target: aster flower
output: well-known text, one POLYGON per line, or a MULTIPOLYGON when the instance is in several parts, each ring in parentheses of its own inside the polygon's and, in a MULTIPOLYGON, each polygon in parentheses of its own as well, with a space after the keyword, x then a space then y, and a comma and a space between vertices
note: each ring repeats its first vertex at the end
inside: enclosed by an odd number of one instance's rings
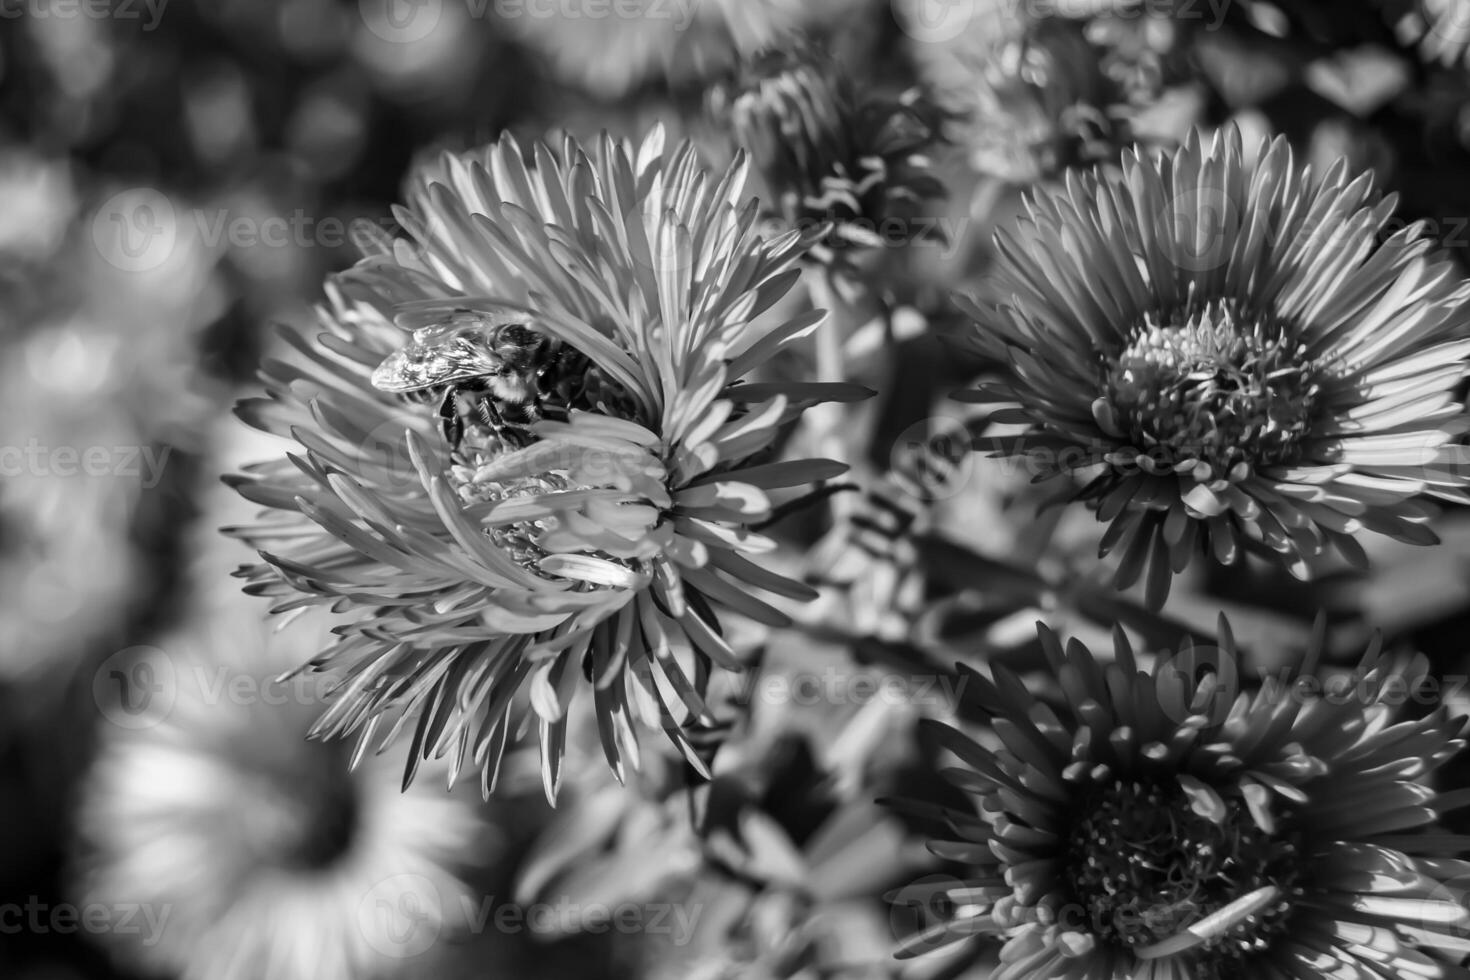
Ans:
POLYGON ((975 867, 969 881, 935 884, 931 906, 947 907, 946 919, 910 940, 910 952, 982 934, 1004 943, 994 980, 1084 978, 1147 980, 1338 977, 1459 977, 1469 915, 1457 880, 1470 865, 1453 857, 1470 847, 1470 839, 1437 830, 1438 815, 1464 803, 1464 793, 1437 795, 1425 780, 1462 747, 1461 728, 1441 707, 1421 719, 1394 723, 1394 693, 1423 679, 1426 659, 1395 666, 1371 649, 1345 687, 1330 695, 1309 684, 1316 655, 1254 694, 1237 693, 1237 651, 1222 618, 1220 649, 1182 649, 1176 657, 1142 670, 1121 630, 1115 633, 1115 661, 1100 661, 1075 640, 1066 647, 1044 626, 1039 637, 1062 702, 1045 702, 1030 694, 1015 675, 993 664, 989 679, 965 668, 964 696, 990 719, 998 743, 982 744, 942 724, 931 730, 965 764, 946 775, 979 800, 979 814, 945 809, 951 838, 930 845, 937 854, 975 867))
POLYGON ((730 131, 734 145, 748 149, 767 186, 774 216, 789 228, 828 228, 816 257, 830 263, 848 250, 898 244, 934 235, 928 224, 913 221, 923 203, 943 196, 945 189, 933 172, 930 154, 941 138, 942 114, 917 87, 895 96, 861 87, 822 49, 794 35, 766 47, 743 61, 734 80, 711 90, 708 102, 711 116, 730 131))
POLYGON ((1127 589, 1146 568, 1149 605, 1162 605, 1172 577, 1202 551, 1229 565, 1247 548, 1278 559, 1301 579, 1329 545, 1354 564, 1367 564, 1355 536, 1365 529, 1417 544, 1436 543, 1421 493, 1463 501, 1465 448, 1449 443, 1464 412, 1454 396, 1468 350, 1464 285, 1416 224, 1383 238, 1396 199, 1374 199, 1368 175, 1352 178, 1341 164, 1318 176, 1297 168, 1284 138, 1263 147, 1256 163, 1247 162, 1234 130, 1205 147, 1195 133, 1178 152, 1156 163, 1127 152, 1120 175, 1070 175, 1065 190, 1038 193, 1019 229, 999 234, 1001 308, 967 307, 983 324, 978 340, 1007 373, 970 400, 1020 403, 992 418, 1028 426, 1025 435, 984 441, 1003 454, 1026 459, 1040 479, 1096 464, 1095 475, 1079 492, 1109 527, 1099 550, 1123 552, 1114 584, 1127 589))
POLYGON ((397 213, 413 241, 368 243, 372 254, 330 288, 320 341, 291 337, 299 359, 265 367, 271 398, 242 404, 241 415, 257 427, 297 438, 303 452, 254 469, 238 481, 242 494, 280 512, 270 523, 234 531, 265 552, 266 563, 243 570, 252 591, 274 597, 276 610, 322 604, 359 613, 315 663, 344 675, 342 693, 316 731, 388 744, 410 722, 414 727, 406 780, 421 759, 448 755, 455 773, 467 758, 481 768, 488 795, 526 688, 539 721, 545 790, 556 795, 569 699, 590 679, 604 750, 615 771, 638 761, 632 714, 666 733, 703 770, 680 726, 709 719, 700 691, 712 667, 742 669, 715 616, 721 606, 768 625, 788 622, 761 594, 809 599, 810 589, 767 570, 757 556, 775 545, 755 528, 772 513, 771 496, 837 475, 844 467, 823 461, 778 461, 774 440, 810 403, 867 396, 857 386, 743 383, 765 361, 816 328, 820 311, 786 322, 756 319, 792 287, 808 239, 793 231, 769 242, 756 235, 757 204, 743 199, 744 160, 716 179, 703 173, 689 144, 667 151, 657 130, 638 147, 606 137, 590 155, 568 138, 557 153, 538 145, 529 166, 513 139, 442 161, 413 179, 408 206, 397 213), (461 395, 458 425, 442 424, 433 405, 378 389, 391 354, 414 358, 410 329, 462 321, 502 323, 523 344, 550 358, 529 374, 493 377, 494 391, 461 395))
POLYGON ((468 859, 478 831, 474 806, 426 786, 400 793, 396 766, 376 758, 350 773, 340 745, 305 742, 307 730, 321 707, 327 684, 272 679, 288 666, 303 635, 296 630, 268 639, 254 611, 233 609, 214 619, 208 631, 185 630, 127 673, 152 685, 152 698, 121 727, 102 723, 104 742, 80 801, 80 864, 75 876, 79 903, 111 910, 119 919, 103 932, 117 955, 145 971, 192 980, 352 980, 392 976, 432 958, 432 947, 455 926, 454 912, 469 895, 450 868, 468 859))

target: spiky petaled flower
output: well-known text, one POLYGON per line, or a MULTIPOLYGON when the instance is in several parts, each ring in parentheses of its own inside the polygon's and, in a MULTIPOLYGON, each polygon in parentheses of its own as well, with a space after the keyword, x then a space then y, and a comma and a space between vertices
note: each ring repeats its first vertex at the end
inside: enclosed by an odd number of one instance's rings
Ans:
POLYGON ((1086 41, 1081 25, 1049 17, 1030 26, 1019 36, 998 39, 965 91, 954 93, 965 119, 961 140, 967 148, 973 166, 980 172, 1015 182, 1028 184, 1053 177, 1066 168, 1094 162, 1115 154, 1126 130, 1126 122, 1109 111, 1124 96, 1103 74, 1098 52, 1086 41))
POLYGON ((320 735, 357 734, 365 742, 413 728, 408 775, 422 758, 448 753, 456 770, 467 757, 482 769, 488 795, 508 738, 519 724, 517 693, 526 688, 539 721, 546 793, 557 791, 569 699, 590 680, 607 760, 618 771, 638 758, 630 713, 665 731, 700 768, 680 724, 708 716, 699 692, 712 664, 737 671, 743 664, 722 637, 716 606, 774 625, 787 619, 758 595, 811 598, 812 590, 767 570, 757 557, 775 544, 753 529, 772 514, 771 496, 840 474, 845 467, 824 461, 778 461, 772 444, 810 403, 868 395, 856 386, 744 383, 766 360, 817 327, 820 311, 783 323, 756 319, 793 286, 808 239, 793 231, 768 242, 757 235, 758 205, 742 196, 747 168, 742 158, 718 179, 704 173, 690 144, 666 151, 661 129, 636 146, 606 137, 590 154, 568 138, 557 152, 537 145, 530 164, 509 137, 481 151, 448 156, 413 181, 409 204, 397 214, 413 240, 383 244, 331 287, 320 340, 292 337, 298 359, 265 366, 270 399, 244 403, 240 414, 260 429, 294 436, 304 451, 254 469, 236 482, 247 497, 281 512, 273 522, 235 531, 264 550, 267 563, 243 570, 253 590, 274 597, 278 610, 320 603, 361 613, 317 663, 345 674, 342 695, 317 727, 320 735), (442 432, 433 407, 376 390, 370 379, 380 362, 409 342, 408 328, 463 315, 465 309, 509 312, 562 351, 532 381, 544 419, 512 440, 476 420, 493 401, 481 396, 457 450, 442 432))
POLYGON ((1078 492, 1108 525, 1101 551, 1123 553, 1114 583, 1126 589, 1148 568, 1146 596, 1154 608, 1164 602, 1171 578, 1201 552, 1232 564, 1245 546, 1279 560, 1301 578, 1328 545, 1359 566, 1367 561, 1354 535, 1365 529, 1417 544, 1436 543, 1421 493, 1463 501, 1467 455, 1447 431, 1464 421, 1455 393, 1468 351, 1466 287, 1415 224, 1383 238, 1396 200, 1374 198, 1368 175, 1352 178, 1341 164, 1318 176, 1297 168, 1284 138, 1262 147, 1256 163, 1248 163, 1233 129, 1204 147, 1197 132, 1174 154, 1155 163, 1129 151, 1119 175, 1071 175, 1064 190, 1038 193, 1019 229, 998 235, 1000 309, 967 308, 980 320, 979 343, 1004 366, 1006 378, 969 398, 1020 403, 993 418, 1030 426, 1020 437, 985 441, 1000 453, 1027 458, 1040 479, 1085 468, 1096 475, 1078 492))
POLYGON ((1220 648, 1190 648, 1142 670, 1121 631, 1115 632, 1115 660, 1101 662, 1076 640, 1066 646, 1043 626, 1040 644, 1062 695, 1060 703, 1035 698, 1014 674, 993 664, 989 678, 964 668, 963 697, 988 718, 997 741, 986 746, 940 723, 930 730, 964 765, 945 774, 979 801, 979 812, 943 810, 952 838, 930 844, 936 854, 974 866, 973 879, 934 885, 931 906, 950 910, 944 920, 908 941, 914 952, 970 936, 994 936, 1004 943, 994 980, 1219 980, 1228 978, 1385 977, 1460 978, 1467 912, 1462 888, 1470 839, 1438 830, 1439 814, 1465 804, 1464 792, 1439 795, 1425 781, 1462 747, 1463 719, 1453 721, 1442 706, 1423 718, 1395 723, 1395 704, 1426 690, 1426 658, 1394 664, 1371 649, 1353 674, 1327 686, 1314 685, 1316 653, 1253 693, 1239 692, 1236 649, 1222 618, 1220 648))
POLYGON ((323 678, 275 681, 305 637, 299 626, 270 639, 254 610, 235 608, 202 630, 188 629, 121 673, 147 687, 122 690, 125 714, 111 715, 128 727, 100 724, 103 744, 84 791, 79 812, 80 854, 76 885, 79 904, 112 910, 105 934, 113 951, 148 974, 195 980, 352 980, 400 976, 436 945, 447 943, 469 889, 455 876, 455 868, 468 866, 481 831, 473 804, 425 784, 401 793, 395 765, 377 757, 351 772, 341 747, 304 741, 328 687, 323 678))
POLYGON ((900 245, 934 236, 934 223, 915 221, 924 203, 944 196, 944 186, 935 175, 929 154, 941 140, 942 115, 920 88, 892 95, 858 85, 825 50, 792 35, 744 60, 734 81, 712 89, 708 100, 711 116, 729 129, 734 145, 749 151, 765 182, 775 216, 788 227, 807 229, 829 227, 816 256, 826 263, 841 259, 851 250, 900 245))

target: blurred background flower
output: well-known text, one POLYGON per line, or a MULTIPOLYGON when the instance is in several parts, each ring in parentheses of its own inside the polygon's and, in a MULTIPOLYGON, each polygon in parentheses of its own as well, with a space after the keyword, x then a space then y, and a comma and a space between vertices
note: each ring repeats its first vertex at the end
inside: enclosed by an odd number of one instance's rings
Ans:
POLYGON ((311 723, 324 705, 325 683, 277 679, 323 643, 322 629, 301 621, 271 639, 249 601, 237 596, 231 609, 213 611, 179 633, 118 661, 119 698, 102 709, 110 721, 80 805, 77 905, 109 910, 114 920, 99 929, 121 955, 153 971, 193 978, 341 978, 424 975, 422 955, 448 929, 468 890, 453 873, 476 860, 478 825, 473 804, 447 797, 439 785, 401 793, 397 761, 371 757, 349 772, 349 754, 336 745, 305 741, 311 723), (122 919, 135 915, 140 929, 122 919))
POLYGON ((811 233, 830 225, 816 252, 820 262, 848 262, 847 250, 893 248, 937 234, 938 226, 920 221, 926 204, 944 195, 944 187, 932 172, 932 154, 941 140, 942 114, 920 87, 890 94, 854 73, 826 50, 797 35, 785 35, 751 53, 737 66, 734 81, 712 88, 708 109, 717 125, 727 129, 731 154, 744 148, 763 179, 762 198, 783 227, 811 233))

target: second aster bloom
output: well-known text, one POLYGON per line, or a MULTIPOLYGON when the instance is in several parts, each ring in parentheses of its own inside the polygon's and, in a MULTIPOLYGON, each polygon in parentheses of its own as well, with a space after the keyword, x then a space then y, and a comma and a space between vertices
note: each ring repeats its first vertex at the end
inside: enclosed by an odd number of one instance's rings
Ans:
POLYGON ((766 242, 756 232, 758 205, 743 196, 744 161, 722 175, 706 175, 688 144, 669 150, 657 131, 638 146, 606 138, 590 154, 572 140, 525 155, 513 139, 442 160, 416 177, 399 219, 413 240, 370 244, 371 255, 332 286, 320 338, 292 338, 297 358, 265 367, 271 398, 241 405, 246 421, 299 442, 291 459, 262 464, 237 481, 242 494, 279 512, 267 523, 236 530, 267 558, 242 573, 281 610, 316 603, 359 613, 317 663, 344 676, 341 693, 318 727, 320 735, 356 733, 367 744, 412 730, 408 776, 421 759, 442 756, 481 767, 488 795, 506 745, 520 725, 524 690, 539 722, 545 790, 555 797, 571 698, 594 698, 604 751, 616 771, 638 759, 634 717, 663 730, 701 767, 681 728, 709 718, 700 691, 712 667, 739 670, 743 664, 721 633, 719 607, 770 625, 787 621, 763 596, 810 599, 812 590, 768 570, 759 556, 775 544, 755 529, 773 513, 771 495, 837 475, 844 467, 824 461, 780 461, 773 448, 779 431, 817 400, 865 396, 856 386, 744 383, 766 360, 817 327, 819 312, 787 322, 758 318, 792 287, 808 239, 794 232, 766 242), (441 372, 450 363, 482 365, 437 412, 442 385, 425 400, 386 392, 373 379, 441 372))
POLYGON ((985 745, 940 724, 933 731, 963 764, 947 773, 961 789, 979 798, 979 813, 946 808, 947 838, 930 845, 936 854, 974 867, 972 879, 919 884, 899 896, 941 912, 941 921, 909 941, 910 951, 933 948, 970 936, 993 936, 1004 944, 993 980, 1202 980, 1413 977, 1446 980, 1466 975, 1456 964, 1465 951, 1464 854, 1470 839, 1440 830, 1439 815, 1465 804, 1464 792, 1438 794, 1429 784, 1436 770, 1461 750, 1464 724, 1440 708, 1417 720, 1396 720, 1393 702, 1425 688, 1424 657, 1397 665, 1371 651, 1344 684, 1317 685, 1309 662, 1253 693, 1236 693, 1236 652, 1223 619, 1221 648, 1190 648, 1145 670, 1119 631, 1112 662, 1041 629, 1041 645, 1061 692, 1060 704, 1034 698, 1015 675, 993 665, 990 679, 968 671, 965 697, 991 721, 995 739, 985 745))
POLYGON ((1395 199, 1376 199, 1368 175, 1352 177, 1341 164, 1318 176, 1298 167, 1284 138, 1266 145, 1250 163, 1234 130, 1204 146, 1196 133, 1174 155, 1156 161, 1126 153, 1120 175, 1071 175, 1064 190, 1038 193, 1019 229, 998 237, 1000 308, 970 306, 982 348, 1002 363, 1007 377, 973 397, 1020 404, 994 418, 1030 427, 1022 436, 990 441, 1000 452, 1028 459, 1042 478, 1081 469, 1095 475, 1078 493, 1108 525, 1101 552, 1122 552, 1115 583, 1128 588, 1146 572, 1148 602, 1161 606, 1173 575, 1203 553, 1229 565, 1247 548, 1278 559, 1298 577, 1309 577, 1312 560, 1331 547, 1356 565, 1367 563, 1357 533, 1369 530, 1415 544, 1435 544, 1423 493, 1463 502, 1467 452, 1451 440, 1465 413, 1455 394, 1470 348, 1465 285, 1417 224, 1388 235, 1395 199))
POLYGON ((894 95, 864 89, 826 51, 795 36, 768 46, 744 61, 734 82, 713 89, 708 102, 714 119, 728 127, 735 144, 749 151, 768 188, 777 217, 788 226, 806 229, 830 226, 818 257, 827 262, 844 256, 849 250, 890 246, 933 235, 924 222, 915 220, 923 203, 943 196, 944 188, 934 172, 930 154, 941 140, 942 115, 920 88, 894 95))

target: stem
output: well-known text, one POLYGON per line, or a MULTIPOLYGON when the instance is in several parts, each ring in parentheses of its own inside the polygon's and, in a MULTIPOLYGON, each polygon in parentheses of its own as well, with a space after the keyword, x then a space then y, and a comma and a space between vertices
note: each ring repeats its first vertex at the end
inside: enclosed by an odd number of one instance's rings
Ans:
MULTIPOLYGON (((844 357, 844 342, 850 330, 851 309, 842 297, 835 280, 837 274, 830 266, 810 279, 809 289, 813 308, 827 309, 828 315, 815 335, 816 380, 820 382, 840 382, 845 380, 844 357)), ((818 456, 853 465, 849 457, 847 440, 843 436, 845 417, 842 403, 828 403, 812 407, 808 414, 812 425, 815 448, 818 456)), ((840 521, 852 514, 854 501, 842 495, 830 498, 833 521, 840 521)))

